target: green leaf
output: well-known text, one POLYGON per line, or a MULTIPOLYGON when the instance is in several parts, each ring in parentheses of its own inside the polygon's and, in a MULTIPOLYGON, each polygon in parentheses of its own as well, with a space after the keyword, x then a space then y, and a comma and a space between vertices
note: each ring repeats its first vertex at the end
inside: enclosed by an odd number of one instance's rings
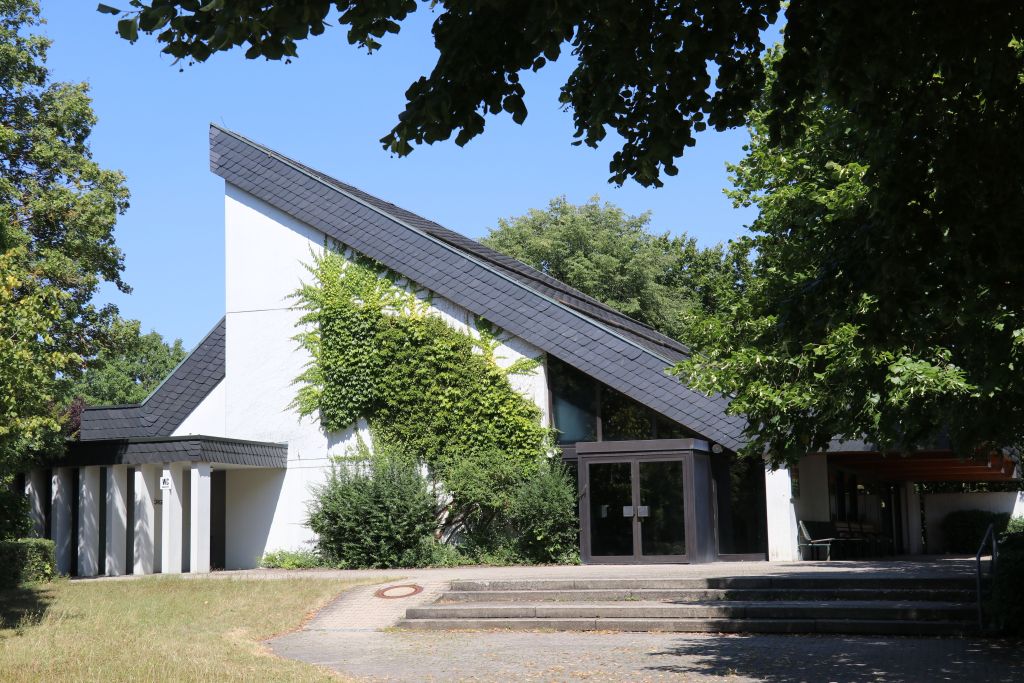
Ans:
POLYGON ((108 14, 115 15, 119 14, 123 11, 121 10, 102 3, 97 5, 97 11, 108 14))
POLYGON ((137 41, 138 37, 138 19, 137 18, 123 19, 118 21, 117 28, 119 35, 123 38, 131 42, 137 41))

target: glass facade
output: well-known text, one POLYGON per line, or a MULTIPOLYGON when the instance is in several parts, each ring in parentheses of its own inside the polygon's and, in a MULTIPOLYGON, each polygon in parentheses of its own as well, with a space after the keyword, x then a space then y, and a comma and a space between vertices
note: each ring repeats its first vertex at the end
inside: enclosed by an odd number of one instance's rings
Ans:
POLYGON ((736 554, 761 554, 767 552, 767 526, 765 492, 765 467, 763 462, 754 458, 739 458, 733 454, 715 454, 711 459, 716 495, 716 510, 718 526, 718 552, 723 555, 736 554))
POLYGON ((621 393, 603 385, 592 378, 555 358, 549 356, 547 365, 549 389, 551 393, 554 424, 557 431, 559 444, 570 445, 577 442, 685 438, 693 435, 679 425, 639 404, 621 393))

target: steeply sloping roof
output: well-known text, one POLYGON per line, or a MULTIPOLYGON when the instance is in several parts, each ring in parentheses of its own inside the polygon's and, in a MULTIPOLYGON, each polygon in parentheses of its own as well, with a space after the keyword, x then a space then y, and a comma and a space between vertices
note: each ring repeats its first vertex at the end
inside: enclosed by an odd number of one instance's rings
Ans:
POLYGON ((123 406, 89 408, 83 411, 80 432, 80 440, 162 437, 170 436, 225 376, 225 319, 222 318, 197 346, 157 388, 151 395, 140 404, 123 406))
POLYGON ((742 443, 743 419, 725 414, 728 400, 719 395, 707 397, 666 374, 666 369, 685 354, 685 348, 672 340, 545 275, 414 214, 362 192, 214 124, 210 130, 210 170, 242 190, 482 317, 706 438, 735 451, 742 443))

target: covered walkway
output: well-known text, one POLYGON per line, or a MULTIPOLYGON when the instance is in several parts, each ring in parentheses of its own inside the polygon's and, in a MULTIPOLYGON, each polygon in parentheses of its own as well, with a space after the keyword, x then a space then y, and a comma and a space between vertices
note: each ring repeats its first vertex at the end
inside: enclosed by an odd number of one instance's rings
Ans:
POLYGON ((225 474, 232 469, 285 469, 288 449, 285 445, 202 436, 94 440, 73 443, 67 456, 50 468, 36 468, 25 475, 25 486, 36 534, 55 540, 58 572, 83 577, 100 575, 206 573, 213 567, 223 567, 226 542, 224 524, 226 505, 225 474))

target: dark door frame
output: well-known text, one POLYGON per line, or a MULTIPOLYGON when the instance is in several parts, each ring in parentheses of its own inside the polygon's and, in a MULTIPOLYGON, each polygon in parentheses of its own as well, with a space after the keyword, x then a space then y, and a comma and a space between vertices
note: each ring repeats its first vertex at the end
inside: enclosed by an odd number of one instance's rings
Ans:
POLYGON ((705 441, 694 439, 674 439, 612 442, 577 442, 575 449, 578 461, 580 539, 580 554, 582 563, 636 564, 643 563, 686 563, 711 561, 715 552, 716 532, 712 524, 698 524, 698 520, 713 521, 711 487, 706 466, 699 469, 695 467, 695 453, 706 460, 708 447, 705 441), (589 465, 596 463, 631 462, 632 502, 634 508, 643 502, 639 500, 639 468, 641 462, 666 462, 681 461, 683 465, 683 485, 686 549, 685 555, 643 555, 640 545, 641 523, 637 515, 633 516, 633 554, 628 556, 594 556, 590 554, 591 540, 589 485, 589 465))

